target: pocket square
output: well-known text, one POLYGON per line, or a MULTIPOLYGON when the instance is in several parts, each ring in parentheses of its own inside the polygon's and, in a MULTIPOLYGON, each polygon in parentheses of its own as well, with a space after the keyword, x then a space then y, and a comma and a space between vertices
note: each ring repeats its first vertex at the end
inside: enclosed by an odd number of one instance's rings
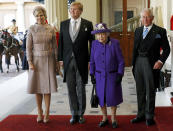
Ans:
POLYGON ((161 38, 160 34, 156 34, 155 38, 161 38))

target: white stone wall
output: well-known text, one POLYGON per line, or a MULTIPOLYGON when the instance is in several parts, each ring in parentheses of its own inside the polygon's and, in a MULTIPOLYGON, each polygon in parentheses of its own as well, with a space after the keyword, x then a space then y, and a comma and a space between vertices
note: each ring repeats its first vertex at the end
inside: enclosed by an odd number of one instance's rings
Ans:
POLYGON ((32 14, 33 8, 37 5, 42 5, 42 4, 35 2, 34 2, 31 0, 0 0, 0 29, 6 28, 12 24, 11 21, 12 19, 16 19, 16 23, 19 28, 18 32, 24 32, 31 24, 35 23, 35 20, 32 14))

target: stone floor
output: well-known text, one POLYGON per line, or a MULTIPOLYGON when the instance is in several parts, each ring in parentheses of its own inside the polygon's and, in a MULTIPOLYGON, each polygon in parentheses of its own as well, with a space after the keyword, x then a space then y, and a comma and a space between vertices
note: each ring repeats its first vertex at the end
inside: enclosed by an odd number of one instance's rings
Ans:
MULTIPOLYGON (((6 117, 11 114, 37 114, 36 102, 35 101, 35 96, 26 93, 27 77, 27 72, 24 72, 19 75, 13 78, 7 80, 2 83, 0 83, 0 103, 4 106, 0 106, 0 120, 4 119, 6 117)), ((123 96, 124 102, 118 106, 117 115, 127 115, 136 114, 137 112, 137 104, 136 93, 135 84, 130 67, 129 67, 125 69, 125 72, 122 83, 123 92, 123 96)), ((62 82, 62 78, 59 76, 57 76, 58 84, 59 85, 57 93, 52 94, 51 105, 50 113, 53 115, 68 115, 70 114, 68 101, 68 97, 66 85, 62 82)), ((86 87, 87 103, 86 111, 85 114, 88 115, 100 115, 101 113, 99 108, 91 108, 89 103, 91 94, 92 86, 90 80, 86 87)), ((171 106, 171 103, 165 94, 165 92, 157 92, 156 99, 156 106, 171 106)), ((108 114, 110 114, 110 111, 108 111, 108 114)), ((44 103, 43 106, 44 108, 44 103)))
MULTIPOLYGON (((124 102, 118 106, 117 114, 135 114, 136 112, 136 97, 135 84, 131 73, 130 68, 126 68, 126 71, 123 80, 123 96, 124 102)), ((68 100, 68 96, 67 91, 66 84, 62 83, 62 78, 58 77, 59 86, 58 91, 58 93, 54 93, 52 96, 51 107, 51 113, 54 114, 70 114, 69 109, 68 100)), ((85 114, 90 115, 102 114, 101 113, 99 108, 97 108, 95 109, 90 107, 90 98, 92 89, 92 85, 90 81, 89 82, 86 87, 87 105, 85 114)), ((35 114, 37 110, 35 108, 31 113, 31 114, 35 114)))
POLYGON ((5 63, 5 57, 3 54, 2 60, 2 64, 3 72, 5 73, 0 73, 0 83, 4 82, 10 79, 15 77, 24 72, 21 68, 22 68, 21 65, 21 60, 20 63, 19 67, 20 71, 18 72, 16 71, 16 67, 14 58, 12 55, 11 60, 11 64, 9 66, 9 73, 6 73, 7 69, 7 65, 5 63))

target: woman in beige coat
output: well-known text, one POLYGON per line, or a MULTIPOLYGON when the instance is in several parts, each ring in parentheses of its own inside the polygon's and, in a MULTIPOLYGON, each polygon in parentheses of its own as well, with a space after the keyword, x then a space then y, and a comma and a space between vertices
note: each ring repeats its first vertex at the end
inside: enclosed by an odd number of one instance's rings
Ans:
POLYGON ((33 16, 34 14, 37 23, 31 26, 28 31, 26 47, 27 58, 29 66, 28 83, 28 90, 27 90, 29 94, 36 94, 36 98, 38 110, 38 113, 37 122, 42 122, 47 123, 49 120, 49 111, 50 105, 51 93, 56 92, 57 92, 56 68, 57 62, 56 63, 57 58, 57 51, 56 36, 54 30, 50 25, 46 24, 46 17, 47 19, 46 10, 41 6, 37 6, 33 11, 33 16), (44 96, 45 104, 45 109, 44 116, 43 118, 42 102, 44 96))

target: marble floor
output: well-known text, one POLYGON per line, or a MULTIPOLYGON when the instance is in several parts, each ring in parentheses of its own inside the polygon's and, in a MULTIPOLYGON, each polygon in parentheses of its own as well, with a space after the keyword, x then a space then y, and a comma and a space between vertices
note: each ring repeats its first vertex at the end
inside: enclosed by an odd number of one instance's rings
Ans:
MULTIPOLYGON (((17 76, 0 83, 0 105, 1 103, 0 110, 0 120, 2 120, 6 117, 11 114, 37 114, 36 102, 35 101, 35 96, 26 93, 27 77, 27 72, 24 72, 17 76)), ((136 114, 137 112, 137 104, 136 93, 135 84, 130 67, 125 68, 125 73, 122 81, 123 97, 123 103, 119 105, 117 111, 117 115, 129 115, 136 114)), ((69 115, 70 113, 68 101, 68 97, 66 85, 62 82, 62 78, 59 76, 57 76, 58 84, 59 85, 57 93, 52 94, 51 102, 51 106, 50 113, 53 115, 69 115)), ((99 108, 91 108, 90 103, 90 99, 92 87, 90 80, 86 87, 87 105, 85 114, 88 115, 100 115, 101 113, 99 108)), ((169 99, 166 95, 164 91, 160 92, 156 92, 156 106, 171 106, 171 103, 169 99)), ((110 114, 110 110, 109 108, 108 114, 110 114)), ((44 108, 44 103, 43 106, 44 108)))

